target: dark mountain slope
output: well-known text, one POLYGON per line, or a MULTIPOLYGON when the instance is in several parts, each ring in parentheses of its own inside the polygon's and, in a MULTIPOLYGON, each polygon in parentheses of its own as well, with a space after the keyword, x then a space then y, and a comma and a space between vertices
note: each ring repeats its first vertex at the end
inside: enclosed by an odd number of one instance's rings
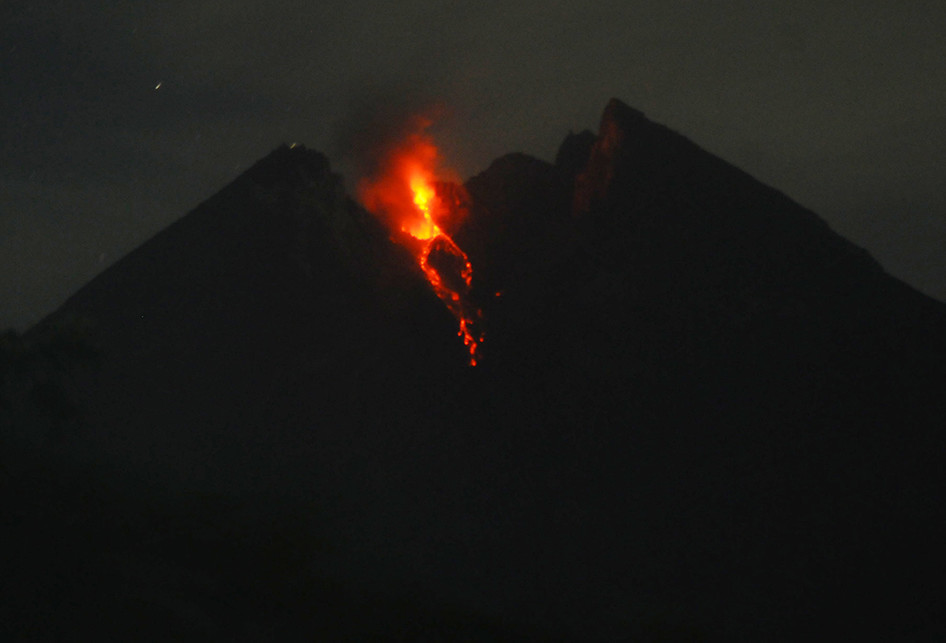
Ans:
MULTIPOLYGON (((911 341, 923 346, 908 357, 922 360, 924 355, 941 354, 946 345, 943 335, 944 308, 883 274, 879 266, 862 250, 830 231, 823 221, 788 198, 702 150, 688 140, 646 120, 641 114, 613 100, 603 116, 600 134, 584 171, 577 179, 574 203, 577 214, 594 220, 594 252, 610 265, 627 266, 657 296, 672 291, 691 308, 717 309, 708 314, 727 318, 730 325, 752 327, 758 320, 775 315, 792 316, 791 308, 804 307, 810 316, 839 335, 835 339, 872 350, 885 350, 891 341, 904 350, 911 341), (897 331, 909 327, 910 340, 897 331)), ((928 366, 941 374, 943 368, 928 366)))
MULTIPOLYGON (((934 499, 945 486, 941 466, 946 385, 946 308, 885 274, 865 252, 839 237, 811 212, 615 100, 604 113, 600 133, 572 187, 576 150, 589 149, 577 136, 565 140, 558 167, 511 155, 467 184, 475 205, 467 245, 489 247, 476 265, 488 264, 502 298, 482 297, 490 334, 484 367, 518 375, 514 424, 587 429, 621 454, 596 454, 602 477, 610 457, 632 470, 622 484, 644 479, 650 501, 667 503, 675 515, 666 530, 649 523, 646 532, 674 552, 728 543, 723 550, 698 554, 688 572, 718 581, 723 576, 755 600, 808 604, 810 622, 839 624, 865 610, 883 615, 895 602, 924 623, 939 618, 923 604, 937 595, 923 583, 945 517, 934 499), (512 219, 532 232, 517 246, 491 245, 486 240, 502 236, 512 219), (528 205, 549 202, 573 188, 571 218, 560 207, 530 209, 528 205), (714 557, 720 566, 710 573, 705 566, 714 557)), ((715 591, 708 584, 696 593, 705 596, 715 591)))
MULTIPOLYGON (((75 446, 96 461, 152 481, 168 496, 219 493, 241 509, 214 522, 183 520, 171 536, 154 521, 155 543, 174 542, 171 568, 246 587, 326 586, 327 578, 355 598, 402 595, 420 615, 449 606, 505 625, 476 630, 482 640, 546 632, 577 640, 791 639, 866 634, 917 638, 942 632, 942 580, 928 570, 945 532, 940 502, 946 311, 887 275, 864 252, 835 235, 817 216, 615 100, 606 109, 599 134, 570 135, 553 165, 522 155, 504 156, 467 184, 473 209, 454 236, 475 265, 474 299, 483 307, 487 337, 481 367, 467 369, 453 320, 428 289, 413 261, 343 195, 322 156, 281 148, 208 202, 92 282, 53 316, 82 315, 98 323, 106 362, 86 383, 87 427, 75 446), (294 542, 320 543, 298 562, 289 585, 269 580, 264 571, 285 559, 264 554, 274 530, 288 519, 294 542), (208 569, 205 543, 232 542, 244 543, 208 569)), ((274 622, 266 600, 235 601, 219 590, 177 590, 173 598, 187 606, 223 605, 204 619, 213 623, 274 622)), ((323 611, 331 589, 293 595, 337 631, 360 632, 352 619, 323 611)), ((123 541, 138 569, 159 547, 136 537, 123 541)), ((312 621, 295 618, 299 639, 319 631, 312 621)), ((101 519, 100 532, 117 531, 117 510, 101 519)))
MULTIPOLYGON (((943 378, 942 355, 946 354, 946 308, 884 274, 867 253, 835 234, 813 213, 618 101, 612 101, 602 118, 601 133, 590 150, 583 135, 570 136, 559 155, 560 165, 554 167, 536 160, 509 156, 467 184, 478 210, 458 237, 466 242, 478 268, 487 274, 500 273, 487 293, 506 288, 530 300, 522 316, 556 326, 543 334, 551 338, 595 336, 595 329, 569 331, 571 321, 599 326, 615 321, 611 337, 591 344, 614 351, 634 348, 633 334, 654 343, 652 360, 640 353, 621 355, 613 370, 619 377, 627 364, 645 361, 651 373, 659 362, 689 370, 701 366, 751 369, 772 367, 774 377, 784 377, 786 367, 815 368, 808 378, 842 377, 841 388, 850 389, 854 377, 862 384, 910 388, 943 378), (533 309, 544 302, 572 308, 577 319, 563 322, 561 313, 538 314, 533 309), (563 193, 570 195, 572 217, 561 207, 563 193), (584 151, 589 155, 583 164, 574 157, 584 151), (909 374, 893 366, 909 363, 909 374), (572 184, 576 166, 583 167, 572 184), (667 359, 678 352, 681 361, 667 359)), ((516 306, 507 299, 496 306, 516 306)))
POLYGON ((348 200, 324 157, 304 149, 283 147, 258 163, 231 185, 98 277, 63 305, 68 314, 89 319, 97 326, 108 365, 95 375, 88 402, 90 422, 105 431, 90 436, 104 447, 153 461, 163 471, 214 482, 214 467, 223 466, 212 455, 241 458, 218 483, 233 489, 232 468, 243 466, 248 474, 258 462, 246 430, 263 431, 275 422, 308 421, 358 413, 362 391, 371 391, 372 405, 397 406, 408 416, 431 411, 418 386, 453 361, 462 364, 462 348, 454 345, 454 322, 430 291, 413 258, 388 240, 382 226, 348 200), (411 373, 411 384, 403 391, 404 373, 411 373), (300 387, 308 387, 319 394, 300 393, 300 387), (220 449, 220 441, 229 442, 230 451, 220 449), (231 447, 242 441, 241 455, 231 447))

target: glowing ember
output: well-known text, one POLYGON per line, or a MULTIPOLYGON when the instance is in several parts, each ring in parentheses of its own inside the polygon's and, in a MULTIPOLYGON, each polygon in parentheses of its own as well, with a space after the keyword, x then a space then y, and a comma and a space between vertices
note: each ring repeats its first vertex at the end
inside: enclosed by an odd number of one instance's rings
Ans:
POLYGON ((477 351, 484 337, 475 330, 482 313, 467 301, 472 283, 473 268, 467 256, 438 224, 452 221, 460 214, 455 206, 439 197, 435 188, 438 150, 424 130, 431 122, 419 122, 418 131, 410 135, 387 155, 376 175, 362 180, 358 185, 359 196, 366 209, 383 219, 394 230, 409 236, 396 239, 414 250, 419 264, 435 292, 459 322, 458 334, 468 348, 471 366, 477 365, 477 351))

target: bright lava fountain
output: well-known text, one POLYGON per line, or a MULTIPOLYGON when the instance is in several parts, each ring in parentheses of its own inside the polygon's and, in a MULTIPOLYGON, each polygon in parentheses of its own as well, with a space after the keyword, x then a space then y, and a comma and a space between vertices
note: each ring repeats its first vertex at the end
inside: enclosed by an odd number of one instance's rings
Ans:
POLYGON ((384 220, 392 228, 394 240, 410 248, 436 294, 458 320, 460 336, 469 352, 469 365, 476 366, 483 335, 475 329, 481 317, 481 311, 469 304, 468 297, 472 285, 473 269, 468 257, 438 224, 457 223, 456 219, 460 214, 456 204, 438 195, 436 171, 439 157, 436 147, 424 130, 431 122, 421 121, 417 130, 392 149, 381 162, 379 172, 360 181, 358 188, 360 199, 367 210, 384 220))

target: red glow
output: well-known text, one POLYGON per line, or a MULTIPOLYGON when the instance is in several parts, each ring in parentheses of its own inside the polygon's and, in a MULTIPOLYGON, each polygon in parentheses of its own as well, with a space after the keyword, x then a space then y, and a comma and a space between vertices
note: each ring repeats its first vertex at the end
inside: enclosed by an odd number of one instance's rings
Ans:
POLYGON ((456 203, 448 202, 437 194, 436 183, 438 178, 439 162, 438 150, 425 130, 430 121, 419 122, 419 127, 388 153, 383 160, 379 172, 359 182, 359 198, 366 209, 386 222, 395 233, 394 238, 411 248, 434 291, 458 320, 459 328, 458 334, 468 348, 471 366, 477 365, 477 351, 484 337, 474 329, 481 315, 479 310, 470 306, 466 299, 472 284, 473 268, 467 256, 440 226, 455 222, 460 213, 456 203))

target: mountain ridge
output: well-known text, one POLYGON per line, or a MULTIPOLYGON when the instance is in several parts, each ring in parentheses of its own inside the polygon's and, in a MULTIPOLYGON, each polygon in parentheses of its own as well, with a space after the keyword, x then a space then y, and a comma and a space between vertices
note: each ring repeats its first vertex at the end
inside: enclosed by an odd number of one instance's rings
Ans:
POLYGON ((451 315, 432 292, 412 256, 343 192, 324 155, 298 148, 279 147, 217 195, 108 270, 44 323, 69 314, 98 321, 107 362, 81 382, 89 417, 75 450, 175 493, 222 493, 253 513, 273 506, 317 521, 304 537, 329 544, 302 567, 311 578, 341 578, 356 595, 406 593, 580 640, 659 639, 667 627, 677 638, 802 638, 824 633, 941 633, 940 581, 928 574, 945 523, 938 502, 946 381, 946 306, 910 290, 803 207, 616 100, 606 106, 599 135, 568 135, 553 165, 518 153, 502 157, 465 184, 471 212, 452 233, 474 264, 473 300, 483 309, 486 337, 480 366, 469 368, 451 315))

